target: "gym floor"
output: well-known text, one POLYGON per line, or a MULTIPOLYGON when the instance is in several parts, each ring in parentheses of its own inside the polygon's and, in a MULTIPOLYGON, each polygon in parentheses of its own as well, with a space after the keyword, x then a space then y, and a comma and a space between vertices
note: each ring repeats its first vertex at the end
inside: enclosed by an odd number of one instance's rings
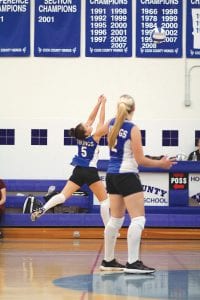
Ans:
MULTIPOLYGON (((40 300, 45 299, 52 300, 113 300, 137 300, 158 299, 163 300, 167 299, 194 300, 200 299, 200 240, 175 240, 143 239, 141 246, 141 258, 145 264, 156 268, 157 271, 152 275, 130 275, 119 272, 112 273, 99 271, 99 267, 103 256, 103 239, 37 239, 5 238, 0 241, 0 300, 40 300)), ((117 242, 116 253, 116 258, 121 262, 125 263, 127 259, 127 250, 126 239, 119 239, 117 242)))

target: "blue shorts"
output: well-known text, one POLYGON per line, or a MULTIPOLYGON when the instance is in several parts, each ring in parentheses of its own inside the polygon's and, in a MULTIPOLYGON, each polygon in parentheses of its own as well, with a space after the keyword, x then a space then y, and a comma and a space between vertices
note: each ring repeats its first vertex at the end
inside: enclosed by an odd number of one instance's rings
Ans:
POLYGON ((132 173, 126 173, 114 174, 108 173, 106 176, 106 182, 107 192, 110 194, 116 194, 124 196, 126 196, 140 192, 143 192, 143 190, 141 182, 138 174, 132 173))

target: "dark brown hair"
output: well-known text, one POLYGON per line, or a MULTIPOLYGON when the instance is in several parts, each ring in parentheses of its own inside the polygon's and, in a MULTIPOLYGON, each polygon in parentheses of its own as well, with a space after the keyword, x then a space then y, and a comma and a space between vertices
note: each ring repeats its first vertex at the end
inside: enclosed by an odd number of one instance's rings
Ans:
POLYGON ((82 123, 79 123, 75 128, 71 128, 69 131, 69 135, 76 138, 76 139, 83 140, 86 138, 85 131, 85 129, 82 123))

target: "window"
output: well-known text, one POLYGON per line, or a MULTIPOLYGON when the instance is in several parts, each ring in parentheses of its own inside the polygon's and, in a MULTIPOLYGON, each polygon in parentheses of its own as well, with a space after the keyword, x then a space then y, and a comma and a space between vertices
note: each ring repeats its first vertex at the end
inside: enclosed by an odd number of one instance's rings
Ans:
POLYGON ((146 131, 145 130, 141 130, 142 140, 142 145, 145 146, 146 144, 146 131))
MULTIPOLYGON (((69 133, 69 131, 70 130, 66 129, 64 131, 64 145, 67 146, 65 145, 72 146, 77 145, 77 141, 75 137, 71 137, 69 133)), ((107 135, 106 135, 102 137, 99 142, 99 145, 104 146, 108 145, 107 140, 107 135)))
POLYGON ((162 146, 178 146, 178 130, 163 130, 162 133, 162 146))
POLYGON ((15 145, 15 129, 0 129, 0 145, 15 145))
POLYGON ((32 129, 31 132, 31 145, 47 145, 47 129, 32 129))
POLYGON ((200 130, 195 130, 195 146, 197 146, 197 142, 200 138, 200 130))
POLYGON ((77 145, 77 141, 75 137, 71 137, 69 134, 69 130, 64 130, 64 145, 77 145))

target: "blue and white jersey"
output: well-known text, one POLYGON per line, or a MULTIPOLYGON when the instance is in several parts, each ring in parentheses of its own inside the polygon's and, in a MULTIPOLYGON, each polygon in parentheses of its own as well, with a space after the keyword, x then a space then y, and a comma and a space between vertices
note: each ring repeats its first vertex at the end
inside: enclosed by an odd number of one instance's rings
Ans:
MULTIPOLYGON (((116 174, 121 173, 138 173, 138 165, 134 157, 131 146, 131 130, 135 125, 131 122, 127 120, 122 124, 122 126, 120 129, 117 137, 115 146, 110 151, 110 158, 108 166, 107 173, 112 173, 116 174)), ((115 119, 111 119, 109 126, 109 130, 111 129, 114 123, 115 119)))
POLYGON ((78 154, 74 156, 73 161, 72 159, 71 165, 75 166, 90 167, 97 167, 97 165, 99 150, 98 143, 94 140, 92 136, 90 136, 85 139, 86 140, 77 140, 78 150, 78 154))

